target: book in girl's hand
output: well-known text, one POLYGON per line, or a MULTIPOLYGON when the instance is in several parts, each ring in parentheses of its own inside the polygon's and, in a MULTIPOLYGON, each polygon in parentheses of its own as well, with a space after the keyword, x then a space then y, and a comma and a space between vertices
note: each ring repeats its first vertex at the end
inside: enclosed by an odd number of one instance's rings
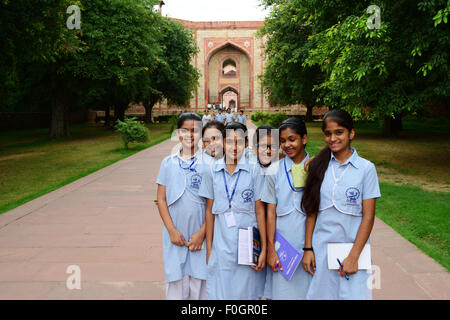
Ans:
POLYGON ((277 267, 278 271, 288 280, 290 280, 301 261, 303 254, 301 253, 294 247, 277 231, 275 233, 275 251, 276 251, 281 264, 283 270, 280 270, 278 266, 277 267))
POLYGON ((256 227, 249 227, 244 229, 240 228, 238 238, 238 264, 245 265, 250 265, 254 266, 258 264, 258 260, 261 252, 261 241, 259 231, 256 227))

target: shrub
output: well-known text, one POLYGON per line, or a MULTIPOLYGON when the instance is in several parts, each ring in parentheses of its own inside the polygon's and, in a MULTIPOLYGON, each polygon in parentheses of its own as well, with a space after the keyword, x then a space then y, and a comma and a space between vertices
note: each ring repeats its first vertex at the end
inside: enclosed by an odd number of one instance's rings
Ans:
POLYGON ((169 132, 173 132, 177 126, 178 118, 180 116, 175 115, 171 115, 168 121, 168 122, 171 126, 170 127, 169 132))
POLYGON ((280 112, 279 113, 275 113, 270 115, 269 124, 275 128, 279 128, 281 126, 282 122, 289 118, 289 115, 285 114, 287 113, 280 112))
POLYGON ((251 116, 251 120, 257 122, 260 120, 262 120, 263 112, 259 111, 254 112, 251 116))
POLYGON ((126 116, 123 122, 119 120, 115 126, 116 131, 122 134, 121 138, 124 144, 125 149, 128 149, 128 144, 131 142, 147 142, 149 138, 149 131, 147 127, 143 125, 136 121, 136 117, 130 118, 126 116))

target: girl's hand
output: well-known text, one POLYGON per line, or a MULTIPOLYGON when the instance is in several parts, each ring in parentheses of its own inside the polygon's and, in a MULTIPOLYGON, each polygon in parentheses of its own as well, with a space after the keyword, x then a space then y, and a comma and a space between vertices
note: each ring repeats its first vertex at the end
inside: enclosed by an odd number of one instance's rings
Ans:
POLYGON ((251 268, 258 272, 264 269, 264 268, 266 264, 266 250, 262 250, 262 251, 259 257, 258 261, 258 265, 254 266, 251 266, 251 268))
POLYGON ((312 275, 314 275, 314 271, 316 270, 315 256, 313 251, 305 251, 302 260, 302 265, 305 271, 312 275))
POLYGON ((186 246, 192 251, 198 251, 202 249, 204 238, 205 238, 204 233, 198 232, 192 235, 190 239, 187 243, 186 246))
POLYGON ((279 271, 275 268, 278 266, 279 266, 280 270, 283 270, 277 254, 275 250, 268 250, 267 264, 272 268, 272 272, 276 272, 279 271))
POLYGON ((210 252, 211 253, 208 249, 206 255, 206 264, 208 265, 209 260, 210 256, 210 252))
POLYGON ((355 258, 351 256, 348 256, 347 258, 342 261, 342 264, 343 268, 340 268, 338 271, 342 278, 343 276, 344 278, 345 274, 349 275, 354 274, 358 271, 358 259, 355 258))
POLYGON ((178 230, 174 229, 170 232, 169 233, 170 239, 172 243, 178 246, 185 246, 186 244, 186 242, 183 236, 178 230))

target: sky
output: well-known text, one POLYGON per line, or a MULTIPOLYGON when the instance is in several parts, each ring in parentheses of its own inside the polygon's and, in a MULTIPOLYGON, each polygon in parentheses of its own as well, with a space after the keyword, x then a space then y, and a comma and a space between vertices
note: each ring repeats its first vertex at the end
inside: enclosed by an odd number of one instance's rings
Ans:
POLYGON ((194 21, 252 21, 263 20, 267 14, 259 5, 261 0, 164 0, 165 4, 162 10, 163 16, 167 16, 180 19, 194 21))

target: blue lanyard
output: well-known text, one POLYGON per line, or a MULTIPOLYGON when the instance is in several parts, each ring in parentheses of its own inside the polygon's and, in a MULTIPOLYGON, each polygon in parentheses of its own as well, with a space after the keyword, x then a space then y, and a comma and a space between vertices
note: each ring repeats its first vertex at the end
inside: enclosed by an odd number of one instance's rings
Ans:
POLYGON ((289 183, 291 189, 295 192, 299 192, 303 190, 303 188, 297 189, 294 188, 289 176, 286 165, 286 158, 282 160, 284 160, 284 167, 287 179, 289 183))
POLYGON ((225 168, 222 172, 227 196, 229 203, 229 207, 231 210, 231 203, 236 190, 236 189, 239 179, 241 172, 242 171, 239 171, 238 176, 235 183, 231 196, 230 198, 229 193, 229 191, 226 180, 225 173, 225 168))
POLYGON ((178 159, 178 160, 180 168, 187 170, 189 170, 193 172, 196 172, 195 168, 192 168, 192 167, 197 160, 197 158, 195 158, 189 166, 190 167, 183 167, 179 158, 178 159))

